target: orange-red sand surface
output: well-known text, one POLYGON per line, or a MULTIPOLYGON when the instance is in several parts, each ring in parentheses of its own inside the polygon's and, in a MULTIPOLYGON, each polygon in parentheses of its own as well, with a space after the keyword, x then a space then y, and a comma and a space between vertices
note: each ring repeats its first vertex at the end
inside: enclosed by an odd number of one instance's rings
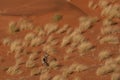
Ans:
POLYGON ((120 80, 120 1, 118 0, 60 0, 0 0, 0 80, 120 80))

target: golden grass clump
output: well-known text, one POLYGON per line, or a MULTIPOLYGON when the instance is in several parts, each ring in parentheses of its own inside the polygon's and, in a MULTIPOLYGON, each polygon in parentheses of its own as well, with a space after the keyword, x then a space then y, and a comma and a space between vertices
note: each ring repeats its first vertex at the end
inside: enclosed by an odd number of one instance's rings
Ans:
POLYGON ((30 73, 31 77, 32 76, 40 75, 41 74, 41 70, 38 68, 33 68, 30 73))
POLYGON ((48 23, 50 24, 46 24, 44 28, 44 29, 47 33, 48 35, 58 30, 58 24, 52 23, 48 23))
POLYGON ((17 24, 16 22, 10 22, 9 25, 9 29, 10 33, 15 33, 19 31, 19 27, 18 29, 17 24))
POLYGON ((46 42, 49 43, 56 39, 53 35, 50 35, 47 40, 46 42))
POLYGON ((71 46, 74 47, 87 40, 85 38, 83 35, 79 34, 76 34, 72 36, 72 41, 71 46))
POLYGON ((90 2, 89 0, 88 7, 92 9, 96 9, 98 5, 93 2, 93 0, 91 0, 90 2))
POLYGON ((72 33, 73 29, 71 26, 70 29, 69 27, 66 31, 67 36, 68 35, 72 33))
POLYGON ((54 37, 52 36, 53 35, 49 36, 46 42, 48 44, 52 45, 53 46, 57 44, 58 44, 58 40, 54 37))
POLYGON ((16 59, 20 58, 24 55, 21 51, 21 53, 15 53, 14 58, 16 59))
POLYGON ((111 80, 120 80, 120 73, 113 73, 111 77, 111 80))
POLYGON ((45 36, 46 34, 46 33, 42 27, 41 26, 38 30, 38 36, 45 36))
POLYGON ((10 46, 11 53, 12 52, 20 52, 24 49, 23 48, 21 45, 21 41, 20 40, 16 40, 12 42, 10 46))
POLYGON ((75 77, 74 80, 81 80, 81 78, 79 77, 75 77))
POLYGON ((115 60, 113 58, 109 58, 111 59, 107 59, 105 62, 105 65, 111 65, 116 64, 115 60))
POLYGON ((104 75, 109 73, 114 72, 115 68, 116 67, 110 66, 101 66, 103 67, 99 67, 96 72, 96 75, 104 75))
POLYGON ((81 43, 78 47, 78 51, 82 53, 81 54, 85 53, 85 52, 89 51, 95 47, 89 42, 85 42, 81 43))
POLYGON ((7 38, 3 39, 3 43, 2 41, 3 45, 5 45, 9 46, 11 43, 11 39, 10 38, 7 38))
POLYGON ((66 77, 65 77, 62 75, 57 75, 53 77, 52 80, 67 80, 66 77))
POLYGON ((111 19, 115 17, 116 18, 120 18, 120 13, 119 15, 120 11, 120 9, 119 11, 120 6, 116 4, 112 5, 110 5, 104 8, 103 9, 101 13, 101 15, 103 15, 107 16, 111 19))
POLYGON ((18 65, 14 65, 14 66, 9 67, 7 71, 8 74, 13 75, 21 74, 22 72, 19 68, 19 66, 18 65))
POLYGON ((17 59, 16 60, 16 65, 20 65, 25 63, 25 62, 22 57, 17 59))
POLYGON ((49 67, 53 69, 57 69, 59 67, 59 63, 55 60, 51 60, 53 61, 49 62, 49 67))
POLYGON ((75 63, 71 65, 69 65, 71 66, 64 71, 65 73, 64 72, 65 75, 72 74, 74 72, 81 72, 87 70, 89 68, 87 66, 82 64, 75 63))
POLYGON ((101 34, 105 35, 115 33, 120 33, 120 28, 118 27, 112 26, 114 27, 110 26, 105 27, 101 28, 101 34))
POLYGON ((106 18, 107 19, 104 19, 102 23, 104 27, 105 26, 111 26, 117 23, 115 23, 115 22, 110 19, 106 18))
POLYGON ((69 26, 70 25, 66 24, 55 33, 59 33, 58 34, 66 32, 69 27, 69 26))
POLYGON ((80 33, 84 32, 90 28, 94 23, 98 21, 98 18, 96 17, 82 17, 78 20, 80 21, 79 30, 82 32, 80 33))
POLYGON ((34 26, 31 21, 24 19, 20 19, 17 24, 22 32, 22 30, 30 30, 34 28, 34 26))
POLYGON ((28 59, 26 63, 26 67, 31 68, 35 67, 36 66, 36 62, 32 60, 28 59))
POLYGON ((112 44, 119 44, 119 40, 118 37, 110 35, 109 35, 107 36, 106 36, 100 39, 100 42, 101 44, 105 43, 112 44))
POLYGON ((40 79, 38 80, 51 80, 53 78, 51 77, 49 72, 46 72, 40 75, 40 79))
POLYGON ((76 67, 75 71, 78 72, 84 71, 88 69, 89 67, 85 65, 81 64, 80 64, 77 66, 76 67))
POLYGON ((37 38, 32 39, 30 46, 35 47, 40 45, 44 43, 45 43, 45 39, 44 39, 40 37, 35 37, 37 38))
POLYGON ((72 47, 71 47, 67 49, 66 52, 67 53, 72 53, 76 50, 72 47))
POLYGON ((43 47, 43 51, 50 55, 54 54, 55 52, 56 54, 56 48, 50 45, 44 45, 43 47))
POLYGON ((33 40, 34 39, 36 35, 33 33, 29 33, 25 35, 24 40, 29 41, 33 40))
POLYGON ((33 60, 31 61, 38 59, 39 57, 37 52, 35 52, 31 54, 30 53, 29 60, 33 60))
POLYGON ((111 3, 106 0, 99 0, 99 1, 98 5, 102 8, 108 7, 107 6, 111 3))
POLYGON ((99 60, 104 60, 111 57, 112 56, 111 52, 107 50, 104 50, 100 52, 98 56, 99 60))
POLYGON ((61 47, 64 47, 71 43, 71 36, 67 35, 69 36, 64 36, 64 37, 61 43, 61 47))
POLYGON ((115 58, 116 63, 119 64, 120 64, 120 56, 117 56, 119 57, 115 58))

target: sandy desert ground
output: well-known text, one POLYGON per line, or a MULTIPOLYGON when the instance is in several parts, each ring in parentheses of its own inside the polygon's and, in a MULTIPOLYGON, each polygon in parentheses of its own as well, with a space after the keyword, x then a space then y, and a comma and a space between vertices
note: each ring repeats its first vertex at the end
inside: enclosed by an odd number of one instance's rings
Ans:
POLYGON ((0 0, 0 80, 120 80, 120 0, 66 0, 68 1, 62 0, 5 0, 0 0))

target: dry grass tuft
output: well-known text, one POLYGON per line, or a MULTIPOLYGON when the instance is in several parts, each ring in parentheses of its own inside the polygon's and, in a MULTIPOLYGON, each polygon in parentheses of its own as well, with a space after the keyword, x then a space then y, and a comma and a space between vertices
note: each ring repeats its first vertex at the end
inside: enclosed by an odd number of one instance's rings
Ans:
POLYGON ((53 60, 54 61, 49 62, 49 67, 53 69, 57 69, 59 67, 59 63, 57 61, 53 60))
POLYGON ((61 47, 65 47, 67 45, 71 43, 71 36, 64 36, 64 37, 61 43, 61 47))
POLYGON ((98 18, 96 17, 82 17, 78 20, 80 21, 79 30, 82 32, 80 33, 84 32, 90 28, 94 23, 98 21, 98 18))
POLYGON ((68 35, 72 33, 73 29, 72 27, 71 27, 67 29, 66 34, 68 35))
POLYGON ((31 68, 35 67, 36 66, 36 62, 32 60, 30 60, 28 59, 26 63, 26 67, 31 68))
POLYGON ((90 43, 88 42, 84 42, 82 43, 78 46, 79 53, 80 51, 81 53, 81 54, 86 52, 89 51, 95 47, 90 43))
POLYGON ((109 58, 111 59, 107 59, 105 62, 105 65, 111 65, 116 63, 114 59, 113 58, 109 58))
POLYGON ((78 46, 79 44, 87 40, 85 38, 83 35, 79 34, 73 34, 72 37, 72 41, 71 46, 74 47, 78 46))
POLYGON ((19 57, 22 57, 23 54, 19 53, 15 53, 15 57, 14 55, 15 59, 21 58, 19 57))
POLYGON ((118 56, 115 60, 117 64, 120 64, 120 56, 118 56))
POLYGON ((45 36, 46 34, 46 33, 42 27, 40 27, 40 29, 38 31, 38 36, 45 36))
POLYGON ((55 38, 53 35, 50 35, 47 40, 47 44, 48 43, 52 41, 56 39, 55 38))
POLYGON ((16 65, 20 65, 25 63, 25 62, 22 57, 17 59, 16 60, 16 65))
POLYGON ((20 19, 17 24, 20 28, 21 32, 23 30, 30 30, 34 28, 34 26, 31 21, 24 19, 20 19))
POLYGON ((79 77, 75 77, 74 80, 81 80, 81 78, 79 77))
POLYGON ((36 35, 33 33, 28 33, 27 35, 26 33, 24 40, 29 41, 33 40, 34 39, 36 35))
POLYGON ((101 13, 101 15, 104 15, 109 17, 110 19, 115 18, 120 18, 120 13, 119 15, 120 11, 120 9, 119 11, 120 6, 116 4, 107 6, 105 8, 104 7, 101 13))
POLYGON ((47 72, 45 73, 44 73, 40 75, 40 79, 38 80, 51 80, 52 79, 50 75, 51 74, 47 72))
POLYGON ((10 22, 9 25, 9 31, 12 33, 18 32, 19 30, 18 26, 17 28, 17 23, 15 22, 10 22))
POLYGON ((11 39, 10 38, 7 38, 3 39, 3 45, 5 45, 9 46, 11 43, 11 39))
POLYGON ((111 57, 112 55, 110 51, 104 50, 100 52, 98 56, 99 60, 103 60, 111 57))
POLYGON ((88 5, 88 7, 92 9, 96 9, 98 5, 93 2, 93 0, 91 0, 88 5))
POLYGON ((113 73, 111 77, 111 80, 120 80, 120 73, 113 73))
POLYGON ((71 47, 67 49, 66 52, 67 53, 72 53, 76 50, 72 48, 74 47, 71 47))
POLYGON ((109 35, 107 36, 106 36, 100 39, 100 43, 103 44, 104 43, 115 44, 119 44, 119 40, 118 37, 110 35, 109 35))
POLYGON ((120 28, 119 27, 115 27, 110 26, 106 27, 103 27, 101 30, 101 34, 105 35, 115 33, 120 33, 120 28))
POLYGON ((19 31, 19 27, 18 29, 17 24, 16 22, 10 22, 9 25, 9 31, 10 33, 14 33, 19 31))
POLYGON ((68 75, 73 73, 74 72, 81 72, 87 70, 89 68, 87 66, 82 64, 77 64, 75 63, 73 64, 68 68, 65 69, 64 74, 64 75, 68 75))
POLYGON ((98 68, 96 72, 97 75, 104 75, 112 72, 116 69, 114 67, 110 66, 103 66, 99 68, 98 68))
POLYGON ((62 75, 57 75, 55 76, 54 76, 52 80, 67 80, 66 77, 65 77, 62 75))
POLYGON ((20 45, 22 44, 20 40, 16 40, 12 42, 10 46, 10 51, 13 52, 18 52, 19 53, 23 51, 23 47, 20 45))
POLYGON ((110 3, 106 0, 99 0, 99 1, 98 5, 102 8, 103 8, 107 7, 110 3))
POLYGON ((45 32, 46 30, 48 35, 58 30, 58 24, 52 23, 48 23, 50 24, 46 24, 44 28, 45 32))
POLYGON ((69 26, 70 25, 66 24, 55 33, 59 33, 58 34, 66 32, 69 27, 69 26))
POLYGON ((11 75, 15 75, 20 74, 23 72, 20 70, 18 65, 14 65, 16 66, 12 66, 8 68, 7 73, 11 75))
POLYGON ((117 24, 112 20, 107 18, 103 20, 103 26, 111 26, 115 24, 117 24))
POLYGON ((39 68, 33 68, 31 71, 30 75, 33 76, 40 75, 41 71, 39 68))
POLYGON ((44 39, 40 37, 35 37, 37 38, 32 39, 30 46, 35 47, 40 45, 44 43, 45 43, 45 39, 44 39))
POLYGON ((38 59, 39 57, 37 52, 35 52, 31 54, 30 53, 29 60, 33 60, 31 61, 38 59))
POLYGON ((78 72, 84 71, 88 69, 88 66, 81 64, 80 64, 77 66, 76 67, 75 71, 78 72))
POLYGON ((55 53, 56 53, 56 48, 52 47, 54 46, 48 45, 44 45, 43 50, 45 52, 50 55, 51 55, 55 53))

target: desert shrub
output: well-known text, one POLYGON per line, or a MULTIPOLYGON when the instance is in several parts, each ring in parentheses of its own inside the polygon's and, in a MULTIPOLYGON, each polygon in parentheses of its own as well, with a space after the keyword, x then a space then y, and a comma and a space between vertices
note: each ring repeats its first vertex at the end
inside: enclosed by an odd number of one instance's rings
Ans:
POLYGON ((58 24, 54 23, 49 23, 45 25, 44 28, 44 29, 47 33, 47 35, 48 35, 58 30, 58 24))
POLYGON ((95 47, 89 42, 84 42, 82 43, 78 46, 78 48, 79 52, 84 53, 88 51, 89 51, 95 47))
POLYGON ((63 17, 62 15, 58 14, 57 14, 53 16, 53 21, 57 22, 61 20, 63 17))
POLYGON ((26 34, 24 38, 26 41, 30 41, 35 38, 36 35, 33 33, 30 33, 26 34))
POLYGON ((100 39, 100 43, 103 44, 103 43, 114 44, 118 44, 119 42, 119 41, 118 37, 110 35, 106 36, 100 39))
POLYGON ((55 33, 59 33, 58 34, 66 32, 69 27, 69 26, 70 25, 66 24, 55 33))
POLYGON ((17 65, 16 65, 9 67, 7 71, 8 74, 12 75, 21 74, 23 72, 19 69, 21 68, 17 65))
POLYGON ((104 75, 109 73, 114 72, 115 68, 111 66, 101 66, 103 67, 99 67, 96 72, 96 75, 104 75))
POLYGON ((11 44, 11 39, 10 38, 7 38, 3 39, 3 45, 7 45, 7 46, 11 44))
POLYGON ((98 56, 99 58, 99 60, 103 60, 108 58, 112 56, 110 55, 112 55, 110 51, 104 50, 100 52, 98 56))
POLYGON ((10 22, 9 25, 9 30, 12 34, 13 33, 19 32, 19 28, 17 27, 16 22, 10 22))
POLYGON ((40 75, 41 71, 39 68, 33 68, 30 73, 31 77, 32 76, 40 75))
POLYGON ((120 80, 120 73, 113 73, 111 77, 111 80, 120 80))

